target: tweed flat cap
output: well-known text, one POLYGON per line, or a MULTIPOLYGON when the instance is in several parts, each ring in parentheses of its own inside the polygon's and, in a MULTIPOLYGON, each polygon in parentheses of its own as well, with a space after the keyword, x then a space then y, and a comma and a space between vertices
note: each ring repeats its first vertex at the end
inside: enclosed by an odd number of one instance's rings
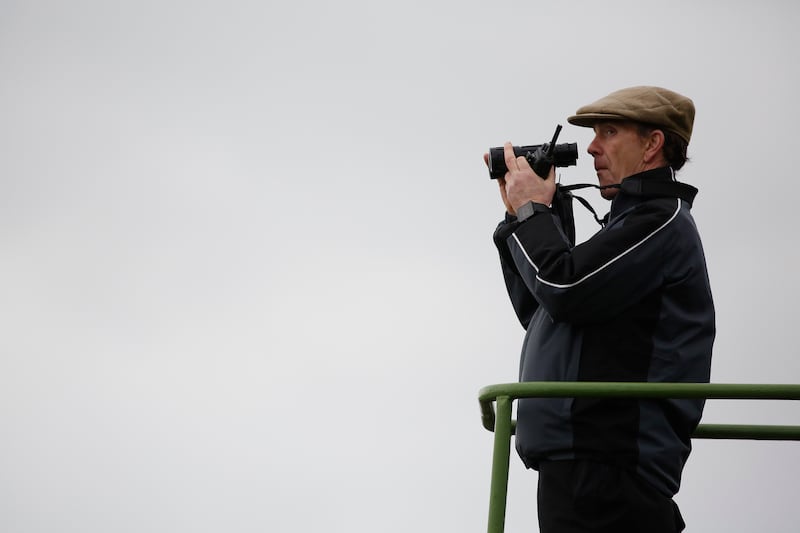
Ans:
POLYGON ((692 100, 682 95, 664 88, 651 86, 636 86, 615 91, 591 104, 586 105, 578 109, 575 115, 568 117, 568 122, 578 126, 592 127, 597 121, 612 120, 627 120, 659 126, 676 134, 688 143, 691 136, 695 113, 695 108, 692 100))

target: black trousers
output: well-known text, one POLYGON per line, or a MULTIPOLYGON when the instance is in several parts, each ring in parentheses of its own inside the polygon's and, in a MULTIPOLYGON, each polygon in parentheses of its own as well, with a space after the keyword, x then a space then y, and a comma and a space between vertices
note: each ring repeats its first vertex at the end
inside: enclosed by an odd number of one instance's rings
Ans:
POLYGON ((538 506, 540 533, 679 533, 685 526, 677 506, 672 499, 660 493, 639 479, 635 473, 619 467, 583 460, 567 460, 563 461, 543 461, 539 466, 538 506))

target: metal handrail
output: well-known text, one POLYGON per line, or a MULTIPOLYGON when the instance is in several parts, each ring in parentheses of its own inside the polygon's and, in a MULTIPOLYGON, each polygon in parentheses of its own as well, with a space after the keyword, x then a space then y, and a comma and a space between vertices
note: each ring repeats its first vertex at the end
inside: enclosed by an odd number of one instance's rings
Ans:
MULTIPOLYGON (((515 429, 515 422, 512 418, 512 402, 519 398, 572 397, 658 399, 702 398, 707 399, 749 399, 800 400, 800 384, 731 384, 709 383, 652 383, 630 382, 525 382, 490 385, 479 390, 482 423, 486 429, 495 432, 493 454, 488 533, 502 533, 504 528, 510 455, 510 439, 515 429)), ((692 438, 767 440, 787 440, 800 441, 800 425, 790 425, 700 424, 693 433, 692 438)))

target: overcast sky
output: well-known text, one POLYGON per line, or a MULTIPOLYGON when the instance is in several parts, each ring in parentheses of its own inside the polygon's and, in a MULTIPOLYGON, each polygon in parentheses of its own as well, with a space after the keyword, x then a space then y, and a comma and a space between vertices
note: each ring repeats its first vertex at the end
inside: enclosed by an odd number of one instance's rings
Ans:
MULTIPOLYGON (((788 1, 559 2, 450 0, 134 1, 4 1, 0 1, 0 365, 0 530, 7 533, 210 532, 478 532, 486 529, 492 436, 481 427, 476 393, 485 384, 515 381, 523 332, 508 302, 490 235, 504 210, 481 159, 490 145, 544 143, 561 122, 561 141, 579 143, 579 164, 560 173, 563 183, 594 181, 588 131, 565 123, 574 110, 622 86, 663 85, 693 98, 698 110, 688 164, 678 177, 701 189, 693 209, 704 243, 719 318, 712 377, 715 382, 800 383, 797 229, 797 125, 800 121, 800 6, 788 1)), ((800 443, 696 442, 677 499, 692 532, 796 531, 800 443)), ((800 423, 798 407, 787 402, 709 402, 705 422, 800 423)), ((507 532, 536 531, 535 475, 512 456, 507 532)), ((579 237, 591 236, 597 225, 578 205, 579 237)), ((601 213, 608 207, 595 193, 588 193, 601 213)))

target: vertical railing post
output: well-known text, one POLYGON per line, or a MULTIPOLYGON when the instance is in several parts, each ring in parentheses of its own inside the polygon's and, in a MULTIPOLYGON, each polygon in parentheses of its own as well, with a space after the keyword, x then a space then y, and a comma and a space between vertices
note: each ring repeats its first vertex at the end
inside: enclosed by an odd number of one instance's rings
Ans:
POLYGON ((512 404, 510 396, 499 396, 496 400, 496 411, 494 433, 494 441, 490 495, 488 533, 503 533, 504 529, 509 471, 512 404))

